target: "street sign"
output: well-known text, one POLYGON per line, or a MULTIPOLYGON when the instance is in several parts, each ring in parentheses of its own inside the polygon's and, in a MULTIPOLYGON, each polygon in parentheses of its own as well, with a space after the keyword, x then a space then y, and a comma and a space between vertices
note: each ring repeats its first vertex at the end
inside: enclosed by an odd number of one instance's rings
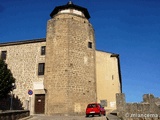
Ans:
POLYGON ((28 94, 31 95, 33 94, 33 91, 32 90, 28 90, 28 94))

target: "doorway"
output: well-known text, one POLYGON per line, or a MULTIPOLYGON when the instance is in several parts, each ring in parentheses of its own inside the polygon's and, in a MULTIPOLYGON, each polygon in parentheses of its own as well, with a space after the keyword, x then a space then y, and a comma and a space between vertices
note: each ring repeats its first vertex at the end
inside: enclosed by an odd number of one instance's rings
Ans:
POLYGON ((35 94, 35 114, 44 114, 45 110, 45 94, 35 94))

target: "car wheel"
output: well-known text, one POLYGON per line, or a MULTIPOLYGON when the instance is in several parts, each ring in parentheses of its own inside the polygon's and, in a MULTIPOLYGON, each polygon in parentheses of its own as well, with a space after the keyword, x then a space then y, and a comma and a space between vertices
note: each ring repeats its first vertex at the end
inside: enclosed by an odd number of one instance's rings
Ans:
POLYGON ((103 114, 100 112, 99 115, 100 116, 103 114))
POLYGON ((89 117, 89 115, 86 115, 86 117, 89 117))

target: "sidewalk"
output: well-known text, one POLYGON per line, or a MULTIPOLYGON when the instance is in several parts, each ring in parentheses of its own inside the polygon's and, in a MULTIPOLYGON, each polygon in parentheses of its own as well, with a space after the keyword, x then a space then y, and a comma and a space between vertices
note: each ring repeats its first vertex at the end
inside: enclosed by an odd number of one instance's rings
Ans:
POLYGON ((87 117, 87 118, 84 116, 47 116, 43 114, 37 114, 39 115, 34 115, 29 118, 24 119, 26 118, 22 119, 23 120, 107 120, 106 117, 107 116, 100 116, 102 117, 97 116, 93 117, 87 117))

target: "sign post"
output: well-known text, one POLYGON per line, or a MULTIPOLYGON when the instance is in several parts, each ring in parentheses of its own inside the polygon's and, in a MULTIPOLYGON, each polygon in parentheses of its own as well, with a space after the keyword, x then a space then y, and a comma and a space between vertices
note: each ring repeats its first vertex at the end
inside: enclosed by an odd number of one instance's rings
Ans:
POLYGON ((31 97, 33 93, 33 91, 32 90, 28 90, 29 100, 29 109, 31 112, 31 97))

